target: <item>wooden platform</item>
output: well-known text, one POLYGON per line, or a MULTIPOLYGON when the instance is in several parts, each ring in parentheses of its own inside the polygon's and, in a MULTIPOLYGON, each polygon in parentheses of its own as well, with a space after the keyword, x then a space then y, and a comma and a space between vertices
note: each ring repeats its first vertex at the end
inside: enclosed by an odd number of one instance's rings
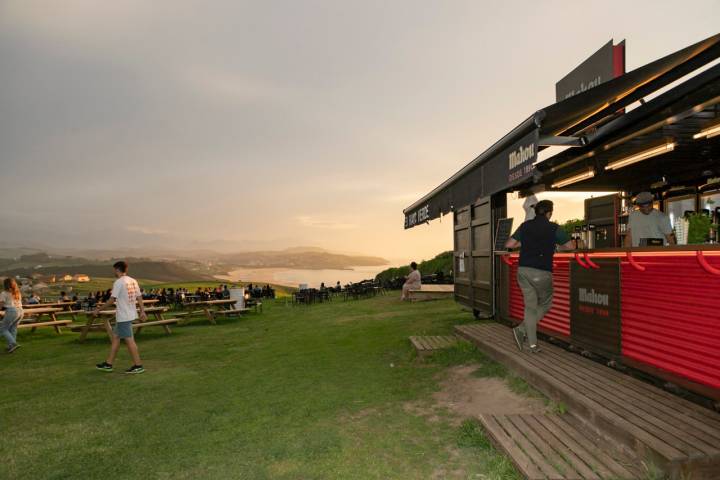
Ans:
POLYGON ((429 285, 421 285, 420 290, 412 290, 408 292, 409 299, 412 301, 421 301, 434 300, 448 298, 453 298, 454 294, 454 285, 436 285, 433 284, 429 285))
POLYGON ((505 365, 549 397, 566 405, 570 413, 594 433, 623 446, 625 450, 662 468, 671 478, 720 479, 720 414, 709 410, 629 376, 545 342, 541 342, 542 351, 538 354, 517 351, 509 327, 494 323, 460 325, 455 327, 457 333, 475 344, 490 357, 505 365))
POLYGON ((639 477, 641 472, 637 467, 639 462, 633 457, 619 455, 600 440, 587 435, 586 431, 569 415, 544 414, 546 415, 481 415, 480 420, 491 439, 500 449, 508 453, 518 470, 529 480, 565 479, 582 480, 631 480, 639 477))
POLYGON ((431 354, 436 351, 449 348, 457 344, 459 340, 456 336, 410 336, 410 341, 420 356, 426 356, 431 354))

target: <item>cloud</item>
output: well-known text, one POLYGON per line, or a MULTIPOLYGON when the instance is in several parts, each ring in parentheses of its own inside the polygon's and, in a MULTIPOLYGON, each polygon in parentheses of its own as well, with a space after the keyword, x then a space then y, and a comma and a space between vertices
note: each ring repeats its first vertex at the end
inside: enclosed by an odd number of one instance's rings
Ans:
POLYGON ((358 226, 354 224, 338 222, 321 218, 311 215, 302 215, 295 218, 300 225, 307 227, 334 230, 348 230, 357 228, 358 226))
POLYGON ((221 101, 229 101, 237 103, 265 102, 271 100, 282 100, 287 101, 289 98, 288 91, 275 85, 271 82, 251 79, 250 77, 227 71, 216 71, 206 68, 190 68, 185 71, 183 76, 187 86, 194 92, 207 97, 215 97, 221 101))
POLYGON ((134 233, 140 233, 146 235, 165 235, 169 233, 167 230, 152 227, 133 225, 125 227, 125 230, 134 233))

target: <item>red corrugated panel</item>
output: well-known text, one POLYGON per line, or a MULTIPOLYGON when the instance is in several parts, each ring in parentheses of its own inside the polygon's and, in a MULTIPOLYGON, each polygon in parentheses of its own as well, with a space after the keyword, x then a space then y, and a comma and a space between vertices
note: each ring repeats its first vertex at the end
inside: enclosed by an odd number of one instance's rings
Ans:
MULTIPOLYGON (((539 325, 540 330, 548 334, 558 334, 566 337, 570 337, 570 308, 569 285, 569 258, 556 258, 553 276, 554 290, 553 305, 551 309, 539 325)), ((518 257, 515 255, 510 258, 512 262, 509 279, 509 308, 510 316, 521 321, 524 316, 524 305, 522 293, 517 283, 517 275, 518 257)))
MULTIPOLYGON (((625 261, 621 263, 622 287, 622 355, 635 360, 714 388, 720 388, 720 276, 708 273, 700 265, 694 256, 664 256, 660 257, 643 256, 634 258, 647 269, 640 272, 625 261)), ((716 267, 720 267, 720 261, 714 256, 707 260, 716 267)))

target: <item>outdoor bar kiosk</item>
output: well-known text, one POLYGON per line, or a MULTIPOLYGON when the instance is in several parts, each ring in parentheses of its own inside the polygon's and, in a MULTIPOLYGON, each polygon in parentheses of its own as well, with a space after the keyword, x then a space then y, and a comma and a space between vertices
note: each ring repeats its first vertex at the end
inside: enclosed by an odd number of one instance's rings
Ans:
POLYGON ((720 247, 716 230, 709 229, 702 243, 623 248, 625 223, 632 196, 641 191, 652 191, 661 210, 665 210, 676 222, 687 213, 696 211, 718 220, 720 208, 720 63, 720 34, 602 83, 536 112, 445 182, 405 210, 405 229, 453 212, 455 299, 479 317, 493 317, 498 321, 515 325, 523 319, 523 298, 516 281, 518 254, 504 251, 507 192, 555 191, 622 192, 613 196, 595 199, 586 204, 587 221, 603 218, 602 228, 590 228, 585 234, 596 247, 554 256, 554 304, 539 326, 539 332, 617 365, 644 372, 709 399, 720 400, 720 247), (571 147, 538 163, 538 151, 553 145, 571 147))

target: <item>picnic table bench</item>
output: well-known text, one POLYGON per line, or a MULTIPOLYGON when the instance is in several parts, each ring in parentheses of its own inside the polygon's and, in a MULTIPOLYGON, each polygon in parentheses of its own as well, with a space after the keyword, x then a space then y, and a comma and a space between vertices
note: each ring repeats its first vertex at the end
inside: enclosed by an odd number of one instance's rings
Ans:
POLYGON ((198 312, 203 312, 209 321, 213 324, 217 324, 215 317, 217 315, 221 315, 240 314, 250 310, 245 308, 237 309, 233 308, 233 305, 238 301, 231 299, 224 299, 222 300, 214 300, 193 302, 185 304, 185 307, 188 308, 188 316, 198 312))
MULTIPOLYGON (((105 330, 110 337, 111 335, 111 320, 116 314, 116 310, 102 310, 97 316, 91 313, 87 313, 87 321, 85 325, 77 325, 71 328, 74 331, 81 331, 79 342, 83 342, 90 330, 105 330), (101 323, 94 323, 100 319, 104 321, 101 323)), ((149 319, 143 322, 138 319, 133 322, 133 327, 139 334, 143 327, 158 326, 162 326, 167 334, 171 333, 169 325, 178 323, 179 318, 164 318, 163 314, 168 311, 168 307, 149 307, 144 310, 148 317, 153 316, 153 320, 149 319)))
MULTIPOLYGON (((72 320, 59 320, 56 315, 62 311, 62 308, 54 308, 45 307, 41 308, 37 308, 24 310, 24 318, 18 323, 17 328, 22 329, 30 328, 33 333, 38 327, 53 327, 57 333, 62 333, 61 328, 62 326, 66 326, 72 323, 72 320), (43 321, 44 316, 48 316, 48 320, 43 321)), ((4 317, 5 312, 0 312, 0 317, 4 317)))

